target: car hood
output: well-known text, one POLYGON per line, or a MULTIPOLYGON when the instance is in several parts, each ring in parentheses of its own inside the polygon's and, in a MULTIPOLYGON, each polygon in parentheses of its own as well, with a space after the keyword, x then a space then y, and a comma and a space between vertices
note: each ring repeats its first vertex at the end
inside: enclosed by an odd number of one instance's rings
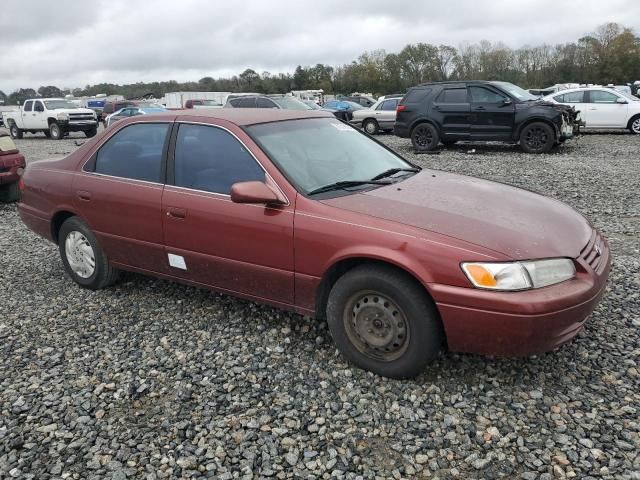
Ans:
POLYGON ((577 258, 591 236, 592 228, 583 216, 565 204, 532 192, 498 183, 465 176, 429 170, 425 169, 407 180, 387 186, 360 193, 324 200, 327 205, 380 218, 451 237, 492 250, 513 259, 532 259, 556 257, 566 257, 577 258))

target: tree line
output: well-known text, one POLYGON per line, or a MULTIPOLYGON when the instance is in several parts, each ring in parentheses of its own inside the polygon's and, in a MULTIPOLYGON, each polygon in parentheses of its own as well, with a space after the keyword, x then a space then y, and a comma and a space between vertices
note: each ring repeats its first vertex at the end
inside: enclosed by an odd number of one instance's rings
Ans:
POLYGON ((364 53, 350 63, 338 66, 319 64, 312 66, 298 66, 293 73, 259 73, 250 68, 230 78, 205 77, 195 82, 181 82, 173 81, 128 84, 124 85, 105 83, 64 91, 55 86, 41 86, 37 91, 31 88, 21 88, 7 96, 0 90, 0 99, 7 104, 15 104, 33 96, 62 96, 69 93, 78 96, 92 96, 98 94, 119 94, 129 98, 139 98, 149 93, 158 98, 171 91, 215 91, 273 93, 285 93, 293 90, 322 89, 327 93, 369 92, 375 94, 399 93, 414 85, 426 82, 465 79, 496 80, 508 81, 529 88, 541 88, 555 84, 571 82, 605 84, 624 84, 640 79, 640 40, 631 29, 616 23, 608 23, 600 26, 593 32, 573 42, 555 45, 524 46, 514 50, 501 42, 482 41, 476 44, 465 44, 458 47, 420 43, 407 45, 399 53, 387 53, 384 49, 364 53))

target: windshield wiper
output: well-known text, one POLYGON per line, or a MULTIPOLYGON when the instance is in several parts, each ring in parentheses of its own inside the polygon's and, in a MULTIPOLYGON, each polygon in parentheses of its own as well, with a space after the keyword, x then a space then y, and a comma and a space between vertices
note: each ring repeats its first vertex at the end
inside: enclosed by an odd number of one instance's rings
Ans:
POLYGON ((311 195, 345 188, 371 184, 378 185, 388 185, 392 183, 388 181, 364 180, 349 180, 345 181, 340 181, 322 186, 315 189, 306 194, 311 195))
POLYGON ((418 172, 421 170, 418 168, 391 168, 371 178, 371 181, 373 181, 388 177, 400 172, 418 172))

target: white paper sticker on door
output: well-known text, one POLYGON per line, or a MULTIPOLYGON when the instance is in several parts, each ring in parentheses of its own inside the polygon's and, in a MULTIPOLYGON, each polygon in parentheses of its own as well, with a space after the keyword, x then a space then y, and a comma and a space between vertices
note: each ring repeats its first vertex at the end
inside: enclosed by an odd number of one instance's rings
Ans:
POLYGON ((168 254, 169 264, 171 267, 178 268, 183 270, 187 270, 185 259, 182 256, 173 254, 168 254))

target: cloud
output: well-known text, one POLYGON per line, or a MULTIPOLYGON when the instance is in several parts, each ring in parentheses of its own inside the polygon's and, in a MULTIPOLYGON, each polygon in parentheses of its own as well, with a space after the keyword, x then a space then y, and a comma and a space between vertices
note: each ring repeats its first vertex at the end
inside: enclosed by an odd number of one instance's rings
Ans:
POLYGON ((610 0, 605 7, 600 1, 562 2, 547 0, 448 0, 444 5, 412 0, 326 1, 320 2, 279 0, 259 1, 212 2, 203 0, 151 0, 143 2, 120 0, 95 0, 90 2, 29 0, 3 10, 0 21, 3 43, 0 53, 0 89, 7 93, 19 87, 37 87, 51 84, 63 87, 75 87, 104 82, 123 83, 158 80, 196 80, 204 76, 219 76, 239 73, 246 68, 275 73, 294 70, 295 66, 322 63, 334 65, 348 63, 364 52, 381 48, 391 52, 399 50, 408 43, 424 42, 457 46, 482 40, 501 41, 513 47, 529 44, 553 44, 575 40, 607 21, 614 21, 636 29, 640 20, 640 4, 631 0, 610 0))

